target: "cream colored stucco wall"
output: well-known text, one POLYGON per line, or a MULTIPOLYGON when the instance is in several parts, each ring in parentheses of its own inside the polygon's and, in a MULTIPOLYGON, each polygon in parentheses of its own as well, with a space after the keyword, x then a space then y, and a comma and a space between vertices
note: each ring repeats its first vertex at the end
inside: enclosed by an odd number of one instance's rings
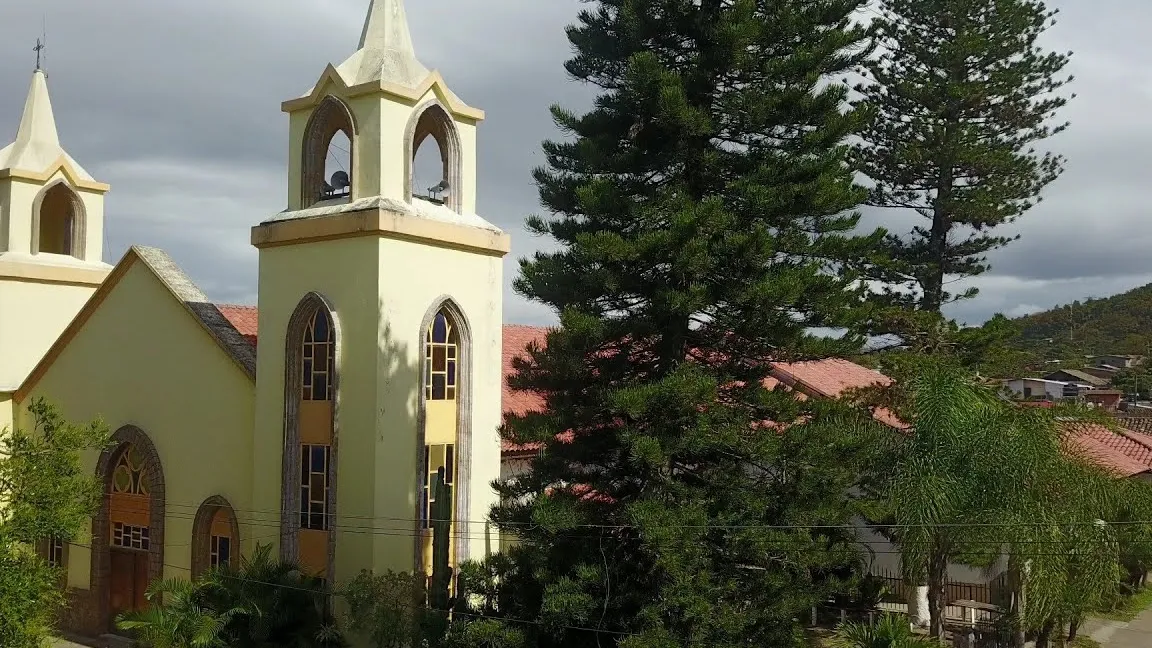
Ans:
POLYGON ((15 391, 84 305, 95 290, 95 286, 56 284, 9 279, 0 276, 0 391, 15 391))
MULTIPOLYGON (((338 333, 339 390, 337 396, 337 524, 372 527, 372 522, 345 522, 345 516, 371 516, 371 502, 364 499, 364 490, 350 487, 356 480, 370 483, 378 477, 372 470, 358 465, 356 455, 372 442, 356 443, 356 439, 374 439, 377 434, 377 384, 375 357, 378 343, 377 248, 372 238, 355 238, 260 250, 259 279, 260 322, 259 327, 254 468, 252 473, 255 508, 280 511, 284 412, 286 331, 291 315, 307 293, 313 291, 325 297, 333 305, 338 333)), ((337 535, 336 581, 348 580, 360 569, 370 566, 370 532, 348 532, 337 535)))
POLYGON ((14 406, 12 393, 0 391, 0 437, 13 429, 13 410, 14 406))
MULTIPOLYGON (((490 484, 500 476, 500 444, 497 433, 501 415, 502 268, 502 258, 391 239, 380 239, 380 301, 383 316, 382 347, 391 351, 380 356, 381 410, 394 413, 380 421, 384 429, 406 430, 402 438, 376 444, 376 471, 411 475, 405 490, 379 481, 375 493, 377 517, 409 517, 415 513, 415 501, 404 498, 407 489, 414 496, 417 457, 415 417, 418 399, 422 322, 431 308, 445 296, 454 300, 464 314, 471 337, 470 349, 471 425, 470 496, 467 555, 461 558, 481 558, 499 546, 493 530, 483 523, 497 498, 490 484), (410 516, 396 516, 395 510, 411 510, 410 516)), ((388 557, 379 553, 385 545, 377 543, 378 561, 388 557)))
MULTIPOLYGON (((283 429, 285 332, 291 314, 307 292, 316 291, 332 303, 340 329, 339 354, 337 515, 336 582, 346 581, 363 568, 411 571, 414 562, 418 472, 417 419, 422 320, 443 295, 453 297, 464 313, 472 334, 472 422, 471 519, 484 519, 496 498, 489 484, 500 475, 500 447, 496 432, 500 417, 502 262, 501 258, 394 239, 363 237, 261 249, 260 265, 260 321, 256 440, 255 499, 259 508, 279 507, 283 429)), ((476 559, 499 545, 482 524, 472 524, 469 556, 476 559)))
MULTIPOLYGON (((136 261, 21 403, 22 418, 28 417, 24 408, 31 399, 41 395, 59 406, 66 417, 79 423, 102 417, 112 431, 131 423, 149 435, 159 454, 166 486, 165 551, 165 577, 188 577, 190 568, 192 524, 199 505, 210 496, 223 495, 237 511, 244 552, 250 551, 255 541, 278 535, 278 525, 267 522, 268 514, 253 514, 251 469, 254 386, 248 377, 143 263, 136 261)), ((69 549, 69 584, 74 587, 89 588, 90 550, 74 545, 69 549)), ((94 471, 99 453, 87 453, 84 469, 94 471)))

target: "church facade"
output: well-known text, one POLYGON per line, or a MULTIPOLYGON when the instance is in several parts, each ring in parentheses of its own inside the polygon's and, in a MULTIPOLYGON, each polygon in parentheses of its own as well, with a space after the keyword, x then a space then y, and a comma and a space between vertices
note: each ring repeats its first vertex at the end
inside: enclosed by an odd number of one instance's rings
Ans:
POLYGON ((428 570, 431 557, 429 517, 432 479, 440 470, 453 488, 452 563, 496 552, 501 539, 485 521, 496 496, 490 484, 501 475, 502 448, 497 432, 506 400, 507 337, 516 351, 544 334, 539 328, 502 326, 502 267, 510 237, 476 214, 476 129, 485 114, 462 100, 416 58, 401 0, 372 0, 357 52, 340 65, 327 65, 311 90, 281 106, 289 119, 288 208, 251 228, 251 242, 259 251, 258 308, 213 304, 162 250, 133 246, 113 268, 102 260, 104 185, 90 175, 60 147, 44 70, 35 70, 15 143, 0 151, 0 429, 30 425, 28 404, 43 396, 75 422, 102 418, 114 433, 113 446, 86 459, 108 494, 92 522, 90 542, 45 542, 46 556, 66 569, 69 604, 62 626, 87 636, 110 632, 115 615, 144 606, 143 591, 155 578, 187 578, 267 543, 330 583, 344 582, 363 569, 428 570), (427 196, 412 188, 416 150, 433 139, 439 148, 443 181, 427 196), (349 143, 347 168, 328 176, 326 160, 336 136, 349 143))

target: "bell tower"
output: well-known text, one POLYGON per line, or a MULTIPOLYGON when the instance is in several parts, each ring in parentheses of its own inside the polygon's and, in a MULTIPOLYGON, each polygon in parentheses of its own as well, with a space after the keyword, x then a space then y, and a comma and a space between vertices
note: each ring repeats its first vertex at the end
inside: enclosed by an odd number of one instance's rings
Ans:
MULTIPOLYGON (((38 65, 33 74, 14 142, 0 150, 0 409, 5 393, 15 390, 107 275, 111 268, 102 262, 104 196, 110 187, 93 179, 61 146, 47 85, 47 74, 38 65)), ((4 412, 0 411, 0 428, 5 427, 4 412)))
POLYGON ((433 553, 430 518, 436 493, 451 495, 451 546, 438 551, 453 563, 481 556, 499 541, 482 522, 496 498, 490 484, 499 477, 503 260, 510 248, 510 237, 476 213, 476 130, 485 113, 468 105, 450 90, 439 72, 418 61, 402 0, 371 0, 357 49, 342 64, 327 65, 310 91, 281 105, 289 120, 287 209, 252 228, 252 240, 260 255, 259 284, 260 329, 257 374, 254 507, 281 510, 280 553, 331 582, 351 578, 362 568, 430 571, 433 553), (434 142, 440 151, 433 160, 437 176, 414 185, 416 152, 434 142), (366 534, 357 530, 369 519, 398 530, 388 534, 366 534))
POLYGON ((476 208, 476 128, 485 113, 467 105, 449 90, 439 72, 429 70, 416 58, 402 0, 372 0, 357 51, 338 66, 329 65, 316 84, 303 97, 285 102, 281 108, 290 115, 289 191, 288 204, 290 211, 377 198, 413 205, 413 195, 427 188, 412 188, 414 155, 427 138, 433 138, 440 149, 443 175, 436 194, 428 197, 458 214, 473 214, 476 208), (335 170, 336 179, 324 172, 331 142, 338 133, 351 142, 349 168, 335 170))

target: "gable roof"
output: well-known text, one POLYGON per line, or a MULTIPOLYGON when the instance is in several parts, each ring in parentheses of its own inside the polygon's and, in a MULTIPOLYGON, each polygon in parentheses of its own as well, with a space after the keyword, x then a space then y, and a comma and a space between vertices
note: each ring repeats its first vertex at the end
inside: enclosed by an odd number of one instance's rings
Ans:
POLYGON ((255 350, 235 327, 164 251, 152 247, 133 246, 125 254, 33 369, 15 394, 16 401, 22 401, 44 375, 59 355, 79 332, 85 323, 121 281, 131 267, 140 262, 154 275, 167 290, 194 318, 222 349, 250 379, 255 380, 256 362, 255 350))
POLYGON ((1061 369, 1045 375, 1045 378, 1061 374, 1065 374, 1085 383, 1094 386, 1101 386, 1107 384, 1107 380, 1089 374, 1075 369, 1061 369))

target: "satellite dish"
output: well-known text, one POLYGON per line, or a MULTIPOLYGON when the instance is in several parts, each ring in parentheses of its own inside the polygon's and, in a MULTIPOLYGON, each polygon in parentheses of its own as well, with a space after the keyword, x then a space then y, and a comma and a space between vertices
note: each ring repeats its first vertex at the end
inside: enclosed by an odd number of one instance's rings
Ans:
POLYGON ((336 191, 341 191, 350 186, 350 179, 346 171, 341 170, 333 173, 331 177, 331 186, 336 191))

